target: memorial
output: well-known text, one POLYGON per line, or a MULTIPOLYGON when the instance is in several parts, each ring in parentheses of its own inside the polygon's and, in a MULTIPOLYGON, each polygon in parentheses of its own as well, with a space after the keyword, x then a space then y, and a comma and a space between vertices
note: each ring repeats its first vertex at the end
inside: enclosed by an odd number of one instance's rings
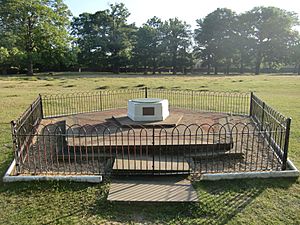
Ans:
POLYGON ((162 121, 166 119, 169 115, 168 99, 150 98, 140 98, 138 99, 132 99, 128 101, 128 116, 131 120, 136 121, 162 121))

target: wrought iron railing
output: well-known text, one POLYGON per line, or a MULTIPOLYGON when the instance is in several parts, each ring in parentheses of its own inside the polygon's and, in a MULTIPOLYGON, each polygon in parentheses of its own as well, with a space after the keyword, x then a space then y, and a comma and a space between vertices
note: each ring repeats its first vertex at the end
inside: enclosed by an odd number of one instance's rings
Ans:
POLYGON ((262 131, 266 131, 265 137, 276 152, 279 156, 282 162, 282 168, 284 171, 287 167, 287 160, 289 140, 290 128, 291 122, 291 118, 286 117, 268 105, 262 100, 255 95, 256 94, 251 93, 250 111, 250 115, 253 120, 262 131))
POLYGON ((19 171, 19 166, 21 163, 19 160, 21 155, 23 154, 25 148, 31 143, 32 139, 36 132, 36 129, 43 117, 43 112, 42 99, 40 95, 39 96, 25 111, 16 121, 11 121, 12 136, 14 153, 17 167, 17 171, 19 171))
POLYGON ((114 90, 102 90, 95 92, 80 93, 66 94, 46 95, 43 96, 43 110, 45 118, 82 113, 100 111, 111 109, 128 107, 127 106, 128 99, 137 98, 163 98, 168 99, 170 107, 175 107, 196 110, 203 111, 228 113, 232 114, 249 115, 249 107, 250 95, 247 93, 211 92, 195 91, 187 90, 181 91, 173 90, 141 88, 142 89, 114 90))
POLYGON ((129 90, 103 90, 92 93, 81 93, 39 96, 17 121, 12 122, 12 132, 15 154, 17 173, 45 174, 85 174, 138 173, 164 174, 175 173, 205 173, 282 170, 287 169, 287 161, 290 125, 291 119, 285 117, 265 103, 254 94, 192 91, 180 91, 142 88, 129 90), (42 119, 46 119, 83 113, 95 112, 126 107, 128 99, 144 97, 153 98, 165 98, 169 100, 170 107, 217 113, 224 113, 228 115, 240 115, 244 118, 252 119, 245 123, 233 122, 206 124, 188 124, 167 128, 154 126, 146 127, 122 127, 116 124, 88 125, 66 124, 65 118, 55 123, 45 124, 41 123, 42 119))
POLYGON ((20 173, 27 174, 106 174, 168 174, 201 173, 241 172, 281 170, 282 164, 269 142, 263 138, 265 134, 273 131, 261 131, 251 123, 247 124, 201 124, 179 125, 171 128, 155 127, 123 127, 113 124, 100 125, 68 126, 63 122, 41 126, 30 143, 29 142, 20 157, 20 173))
POLYGON ((232 93, 228 92, 208 92, 204 91, 182 90, 178 90, 156 89, 148 89, 148 97, 168 99, 170 107, 175 107, 188 109, 195 110, 211 112, 218 112, 234 114, 239 115, 249 115, 249 107, 250 95, 247 93, 240 93, 236 92, 232 93))
POLYGON ((106 110, 111 109, 126 107, 128 99, 135 98, 143 98, 146 92, 142 89, 129 89, 127 90, 103 90, 95 92, 87 92, 67 94, 43 95, 43 110, 45 118, 76 114, 81 113, 93 112, 106 110))

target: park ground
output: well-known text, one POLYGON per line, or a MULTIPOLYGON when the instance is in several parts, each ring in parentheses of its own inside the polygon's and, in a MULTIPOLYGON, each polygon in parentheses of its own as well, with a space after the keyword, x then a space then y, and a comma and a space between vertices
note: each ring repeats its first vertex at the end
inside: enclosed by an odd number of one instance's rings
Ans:
MULTIPOLYGON (((199 195, 199 202, 195 204, 159 204, 110 203, 106 200, 109 184, 108 180, 101 184, 91 184, 60 182, 39 182, 6 184, 0 181, 0 224, 125 224, 146 223, 161 224, 300 224, 300 179, 288 179, 255 179, 228 181, 204 182, 197 182, 193 184, 199 195)), ((62 74, 40 74, 32 77, 24 76, 12 76, 0 77, 0 176, 3 176, 13 157, 10 129, 10 121, 17 118, 36 97, 39 93, 43 94, 56 93, 68 93, 82 91, 94 91, 106 89, 122 89, 144 87, 164 89, 214 91, 248 92, 253 91, 273 107, 292 119, 289 157, 300 169, 300 76, 276 74, 253 76, 254 75, 216 76, 191 75, 183 76, 161 75, 109 75, 93 73, 78 74, 74 73, 66 73, 62 74)))

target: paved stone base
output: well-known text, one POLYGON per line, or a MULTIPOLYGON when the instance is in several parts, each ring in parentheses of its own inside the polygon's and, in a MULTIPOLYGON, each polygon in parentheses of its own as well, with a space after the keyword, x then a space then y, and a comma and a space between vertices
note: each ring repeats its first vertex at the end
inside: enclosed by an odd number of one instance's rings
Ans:
POLYGON ((147 177, 129 177, 121 179, 121 178, 112 181, 110 187, 109 194, 107 199, 110 201, 125 202, 197 202, 198 200, 197 194, 190 182, 190 181, 182 177, 162 176, 156 177, 151 176, 147 177))
POLYGON ((177 113, 171 113, 165 120, 161 121, 151 121, 153 122, 145 121, 134 121, 129 118, 126 114, 117 114, 112 116, 112 117, 117 123, 118 124, 123 127, 125 126, 136 127, 160 127, 174 127, 178 125, 183 117, 183 114, 177 113))
POLYGON ((132 154, 129 159, 128 155, 126 155, 121 158, 116 158, 113 165, 113 170, 122 170, 124 171, 129 170, 127 171, 131 170, 138 171, 136 170, 153 171, 186 171, 190 171, 190 167, 188 163, 184 157, 177 156, 164 156, 166 155, 160 156, 160 157, 156 155, 154 158, 150 156, 146 156, 140 157, 138 154, 135 158, 132 154))

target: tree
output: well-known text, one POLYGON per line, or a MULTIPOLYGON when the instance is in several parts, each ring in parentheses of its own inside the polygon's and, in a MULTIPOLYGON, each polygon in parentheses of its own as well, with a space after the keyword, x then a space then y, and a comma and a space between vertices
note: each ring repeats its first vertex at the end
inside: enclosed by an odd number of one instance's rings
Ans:
POLYGON ((5 75, 7 74, 7 69, 8 69, 13 66, 19 66, 22 60, 22 56, 23 56, 22 52, 17 48, 15 47, 16 43, 16 38, 10 33, 6 31, 6 25, 1 23, 3 22, 0 19, 0 69, 2 70, 2 74, 5 75))
POLYGON ((272 7, 257 7, 245 13, 246 21, 247 25, 246 26, 248 35, 248 39, 254 42, 253 50, 255 54, 255 74, 259 74, 261 65, 263 62, 267 63, 272 66, 272 64, 278 64, 286 62, 288 57, 288 49, 293 40, 295 36, 292 27, 298 24, 298 19, 295 13, 286 11, 278 8, 272 7))
POLYGON ((295 64, 296 72, 297 70, 298 75, 300 75, 300 37, 299 34, 297 40, 294 45, 291 49, 290 53, 291 59, 290 57, 290 62, 295 64))
POLYGON ((119 73, 120 67, 128 65, 131 55, 133 35, 135 31, 135 27, 134 24, 127 24, 127 19, 130 14, 124 4, 120 3, 115 5, 111 4, 109 10, 99 11, 93 14, 86 13, 79 15, 79 17, 73 19, 72 26, 72 33, 76 39, 76 43, 79 49, 78 58, 81 63, 86 66, 97 66, 104 67, 109 65, 114 73, 119 73))
POLYGON ((128 10, 123 3, 113 5, 112 3, 110 6, 110 10, 109 17, 110 19, 109 40, 108 44, 109 54, 108 56, 110 64, 114 73, 119 73, 120 67, 127 65, 129 60, 131 56, 132 45, 132 41, 135 30, 135 24, 127 24, 127 19, 130 14, 128 10))
POLYGON ((2 70, 2 74, 5 75, 7 74, 7 69, 11 67, 11 66, 15 66, 19 67, 20 64, 22 60, 23 56, 22 52, 21 52, 16 48, 14 47, 10 49, 4 48, 5 47, 0 47, 0 69, 2 70))
POLYGON ((248 20, 248 16, 244 14, 241 14, 237 16, 235 21, 233 25, 233 29, 234 33, 233 37, 233 41, 236 47, 238 56, 237 61, 239 65, 239 70, 242 75, 244 72, 245 66, 251 66, 253 62, 254 56, 254 50, 255 42, 251 37, 250 29, 251 25, 248 20))
POLYGON ((64 58, 64 54, 69 51, 69 44, 70 40, 68 30, 70 12, 62 0, 0 0, 0 18, 3 23, 6 24, 5 31, 11 34, 16 40, 15 47, 25 54, 27 65, 28 75, 33 75, 33 65, 39 63, 39 64, 48 63, 55 59, 55 60, 59 61, 64 58))
POLYGON ((203 19, 196 20, 198 28, 194 30, 195 34, 194 38, 196 43, 195 50, 196 54, 202 58, 203 62, 208 68, 207 72, 209 75, 211 66, 214 66, 216 75, 218 73, 218 69, 221 65, 225 65, 227 68, 227 73, 229 72, 229 68, 233 58, 236 51, 234 40, 233 26, 236 16, 234 12, 229 9, 223 8, 221 9, 219 8, 213 12, 209 14, 203 19))
POLYGON ((162 51, 161 45, 162 39, 161 30, 162 22, 158 17, 153 17, 146 22, 142 27, 140 27, 136 33, 136 39, 135 44, 133 50, 133 54, 135 63, 144 67, 144 73, 147 73, 147 67, 152 67, 152 74, 155 74, 157 68, 160 62, 160 58, 162 51))
POLYGON ((191 35, 190 26, 186 22, 180 21, 177 17, 164 22, 161 29, 162 31, 162 45, 165 53, 163 56, 164 64, 167 66, 171 66, 173 74, 176 74, 178 68, 184 68, 190 64, 191 53, 189 51, 191 44, 191 35))
POLYGON ((108 49, 110 21, 107 9, 103 11, 99 11, 94 14, 85 13, 81 14, 73 19, 72 26, 72 35, 74 35, 76 40, 75 42, 79 50, 78 54, 78 58, 79 66, 100 67, 104 67, 108 65, 108 49))

